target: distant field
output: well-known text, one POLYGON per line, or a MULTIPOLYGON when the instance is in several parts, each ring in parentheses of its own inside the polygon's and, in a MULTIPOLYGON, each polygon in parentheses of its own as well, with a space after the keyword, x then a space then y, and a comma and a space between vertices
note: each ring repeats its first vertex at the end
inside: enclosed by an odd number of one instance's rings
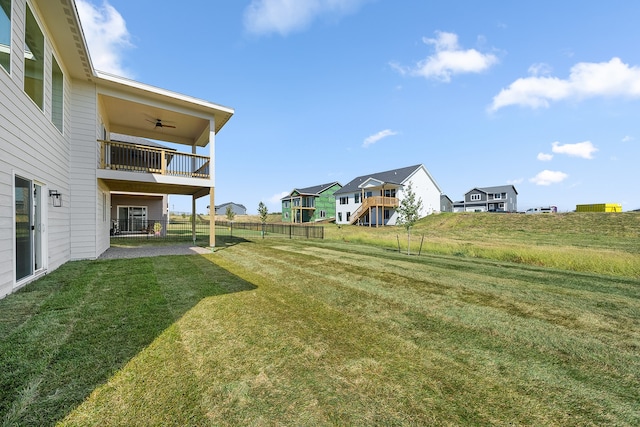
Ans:
MULTIPOLYGON (((417 253, 422 243, 422 252, 492 259, 572 270, 640 278, 640 213, 573 213, 528 215, 516 214, 462 213, 444 213, 429 216, 420 221, 412 230, 412 252, 417 253)), ((374 228, 350 226, 337 226, 333 224, 326 226, 326 239, 362 243, 397 249, 399 243, 402 251, 407 250, 407 238, 405 230, 399 227, 386 227, 374 228)))

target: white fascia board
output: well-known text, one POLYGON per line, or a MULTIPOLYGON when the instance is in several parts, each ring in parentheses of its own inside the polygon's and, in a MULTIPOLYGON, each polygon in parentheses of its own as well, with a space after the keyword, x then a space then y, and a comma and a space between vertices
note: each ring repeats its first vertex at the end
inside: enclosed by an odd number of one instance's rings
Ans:
POLYGON ((197 105, 206 108, 228 113, 229 114, 234 114, 234 109, 197 98, 160 88, 125 78, 96 70, 96 76, 102 80, 113 83, 152 93, 158 95, 171 98, 191 104, 197 105))

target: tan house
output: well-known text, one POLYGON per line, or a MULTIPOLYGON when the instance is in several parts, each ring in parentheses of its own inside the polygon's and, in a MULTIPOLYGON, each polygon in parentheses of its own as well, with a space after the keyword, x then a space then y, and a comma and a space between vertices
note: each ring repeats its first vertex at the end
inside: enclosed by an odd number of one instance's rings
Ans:
MULTIPOLYGON (((194 214, 196 198, 208 197, 210 206, 214 206, 215 137, 234 113, 233 109, 95 70, 85 42, 74 0, 0 0, 0 204, 0 298, 70 260, 95 259, 109 247, 114 194, 142 193, 146 195, 191 195, 194 214), (112 142, 113 133, 179 144, 184 151, 112 142), (197 154, 197 148, 204 149, 206 154, 197 154)), ((210 245, 215 245, 214 226, 211 222, 210 245)))

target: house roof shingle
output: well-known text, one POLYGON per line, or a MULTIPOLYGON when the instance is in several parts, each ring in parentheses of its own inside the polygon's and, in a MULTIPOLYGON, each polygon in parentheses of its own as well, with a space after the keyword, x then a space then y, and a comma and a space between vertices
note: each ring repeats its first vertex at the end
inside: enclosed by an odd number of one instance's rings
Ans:
POLYGON ((359 190, 359 185, 371 178, 387 183, 401 184, 417 170, 423 166, 421 164, 417 165, 411 166, 365 175, 357 177, 348 183, 334 194, 343 194, 355 192, 359 190))
POLYGON ((514 186, 512 185, 501 185, 503 186, 483 187, 475 187, 464 194, 467 194, 474 190, 478 190, 483 192, 486 193, 501 193, 506 192, 512 189, 517 195, 518 193, 514 186))
POLYGON ((338 181, 309 187, 303 188, 295 188, 286 196, 280 200, 285 200, 291 198, 294 193, 297 193, 303 195, 318 195, 328 189, 337 184, 340 185, 338 181))

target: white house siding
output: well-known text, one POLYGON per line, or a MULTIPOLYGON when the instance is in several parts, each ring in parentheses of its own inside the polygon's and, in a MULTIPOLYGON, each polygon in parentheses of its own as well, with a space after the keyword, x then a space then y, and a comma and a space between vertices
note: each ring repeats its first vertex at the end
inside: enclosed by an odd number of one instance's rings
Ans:
POLYGON ((347 212, 351 213, 351 214, 355 213, 361 204, 362 203, 355 203, 355 193, 351 193, 347 194, 341 194, 339 198, 337 195, 336 198, 336 223, 341 224, 348 224, 349 222, 347 219, 347 212), (348 203, 343 205, 340 204, 340 197, 346 197, 348 195, 348 203), (337 219, 340 217, 339 213, 341 213, 342 220, 337 219))
MULTIPOLYGON (((13 1, 11 74, 6 73, 4 69, 0 69, 0 156, 0 298, 32 280, 34 276, 16 284, 15 279, 16 255, 15 251, 14 182, 15 174, 42 185, 42 222, 44 226, 43 243, 43 272, 53 270, 69 259, 69 185, 68 164, 69 149, 64 137, 51 122, 51 98, 50 59, 45 62, 44 87, 44 111, 34 104, 23 90, 23 59, 25 2, 13 1), (63 206, 54 208, 48 190, 58 190, 63 196, 63 206)), ((45 58, 51 58, 51 44, 45 40, 45 58)), ((66 95, 69 81, 64 80, 66 95)), ((40 20, 42 30, 46 37, 47 33, 40 20)), ((32 9, 35 15, 38 10, 32 9)))
MULTIPOLYGON (((441 192, 436 183, 431 178, 423 168, 420 168, 404 182, 405 188, 411 183, 416 197, 422 199, 422 208, 420 212, 420 218, 440 211, 440 202, 441 192)), ((400 190, 399 200, 402 200, 405 195, 403 190, 400 190)))
POLYGON ((70 144, 70 170, 71 196, 73 208, 71 212, 71 259, 93 259, 99 256, 97 237, 100 231, 96 223, 98 216, 98 200, 100 196, 100 191, 96 186, 97 178, 96 174, 97 156, 96 144, 98 138, 96 124, 99 120, 96 109, 97 99, 95 84, 75 81, 72 88, 72 96, 69 114, 74 118, 69 134, 70 144))

